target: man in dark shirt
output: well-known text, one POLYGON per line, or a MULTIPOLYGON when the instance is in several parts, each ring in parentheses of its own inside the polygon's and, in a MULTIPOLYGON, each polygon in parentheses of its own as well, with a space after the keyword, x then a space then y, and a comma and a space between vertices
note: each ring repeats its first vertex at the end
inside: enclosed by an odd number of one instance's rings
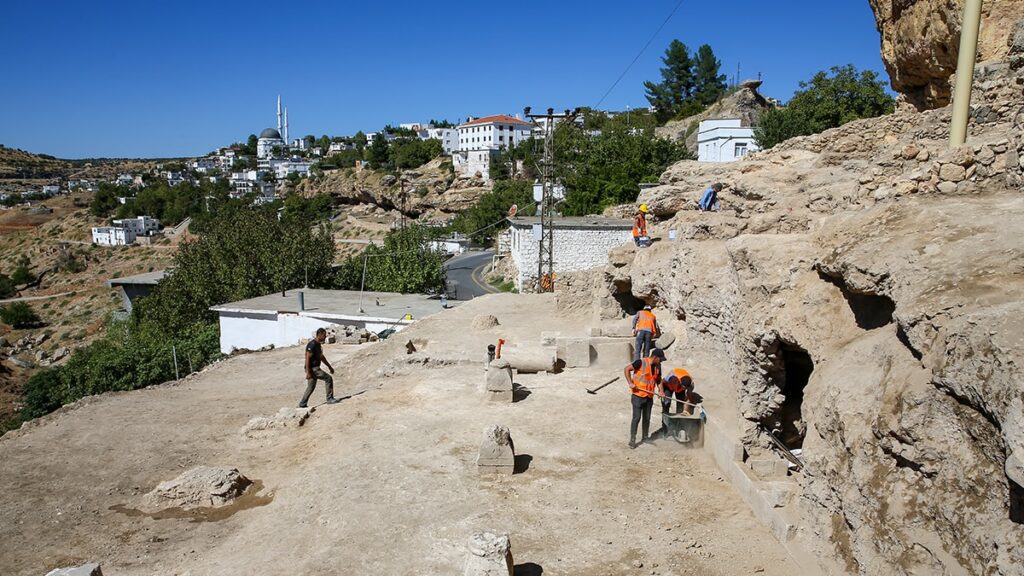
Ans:
POLYGON ((326 339, 327 334, 325 328, 320 328, 316 331, 315 338, 308 343, 305 350, 305 373, 307 386, 298 408, 306 408, 309 399, 315 388, 318 379, 324 381, 326 390, 326 404, 333 404, 337 402, 333 393, 333 378, 321 368, 321 364, 325 365, 332 375, 335 371, 323 354, 322 344, 326 339))

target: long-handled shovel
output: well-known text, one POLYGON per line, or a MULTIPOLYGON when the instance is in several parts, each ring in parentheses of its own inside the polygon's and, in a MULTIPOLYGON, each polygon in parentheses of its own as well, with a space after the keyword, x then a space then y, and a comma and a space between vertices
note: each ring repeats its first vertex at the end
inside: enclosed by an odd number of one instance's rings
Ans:
POLYGON ((597 391, 617 381, 620 378, 616 377, 607 382, 596 387, 587 389, 586 392, 590 394, 596 395, 597 391))

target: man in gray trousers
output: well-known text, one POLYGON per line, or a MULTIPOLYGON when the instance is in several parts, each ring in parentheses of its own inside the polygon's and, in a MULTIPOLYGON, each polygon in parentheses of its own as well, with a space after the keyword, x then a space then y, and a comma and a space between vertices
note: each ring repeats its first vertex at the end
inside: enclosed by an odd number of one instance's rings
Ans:
POLYGON ((305 350, 305 361, 306 389, 298 408, 307 408, 307 403, 315 388, 318 379, 324 381, 326 390, 326 404, 332 404, 338 403, 334 397, 332 376, 320 368, 321 364, 325 365, 332 375, 335 371, 323 354, 322 344, 326 339, 327 333, 323 327, 316 330, 315 338, 308 343, 305 350))

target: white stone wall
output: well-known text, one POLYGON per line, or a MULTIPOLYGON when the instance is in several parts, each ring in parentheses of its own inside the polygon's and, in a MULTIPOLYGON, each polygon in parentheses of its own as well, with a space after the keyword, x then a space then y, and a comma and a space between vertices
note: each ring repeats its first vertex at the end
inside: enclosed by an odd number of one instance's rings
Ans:
POLYGON ((305 339, 312 338, 317 328, 329 328, 333 326, 353 326, 377 333, 389 328, 399 331, 403 329, 407 323, 388 322, 377 319, 359 320, 351 319, 322 318, 303 313, 304 314, 268 312, 263 313, 251 312, 235 312, 219 311, 220 347, 222 353, 229 354, 238 349, 258 350, 268 345, 279 347, 295 346, 305 339))
MULTIPOLYGON (((554 231, 554 260, 553 267, 556 277, 560 273, 579 271, 606 265, 609 252, 613 248, 632 241, 631 227, 600 228, 588 227, 557 226, 554 231)), ((520 224, 510 227, 511 253, 513 263, 516 271, 514 281, 517 290, 531 289, 536 281, 539 249, 539 243, 534 237, 532 226, 520 224)))

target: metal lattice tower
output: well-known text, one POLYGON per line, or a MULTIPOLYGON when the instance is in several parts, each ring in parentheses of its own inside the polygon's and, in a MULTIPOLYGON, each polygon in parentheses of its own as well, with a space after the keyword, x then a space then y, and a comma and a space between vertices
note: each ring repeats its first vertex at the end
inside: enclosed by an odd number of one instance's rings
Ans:
POLYGON ((525 116, 533 120, 535 125, 537 119, 545 119, 544 132, 544 146, 542 162, 540 168, 542 181, 541 216, 541 236, 539 244, 538 261, 538 270, 536 282, 536 292, 550 292, 554 290, 554 228, 553 224, 555 209, 554 189, 555 185, 554 170, 554 146, 555 120, 567 119, 572 122, 578 112, 566 110, 560 114, 555 114, 553 108, 548 108, 546 114, 531 114, 528 106, 524 111, 525 116))

